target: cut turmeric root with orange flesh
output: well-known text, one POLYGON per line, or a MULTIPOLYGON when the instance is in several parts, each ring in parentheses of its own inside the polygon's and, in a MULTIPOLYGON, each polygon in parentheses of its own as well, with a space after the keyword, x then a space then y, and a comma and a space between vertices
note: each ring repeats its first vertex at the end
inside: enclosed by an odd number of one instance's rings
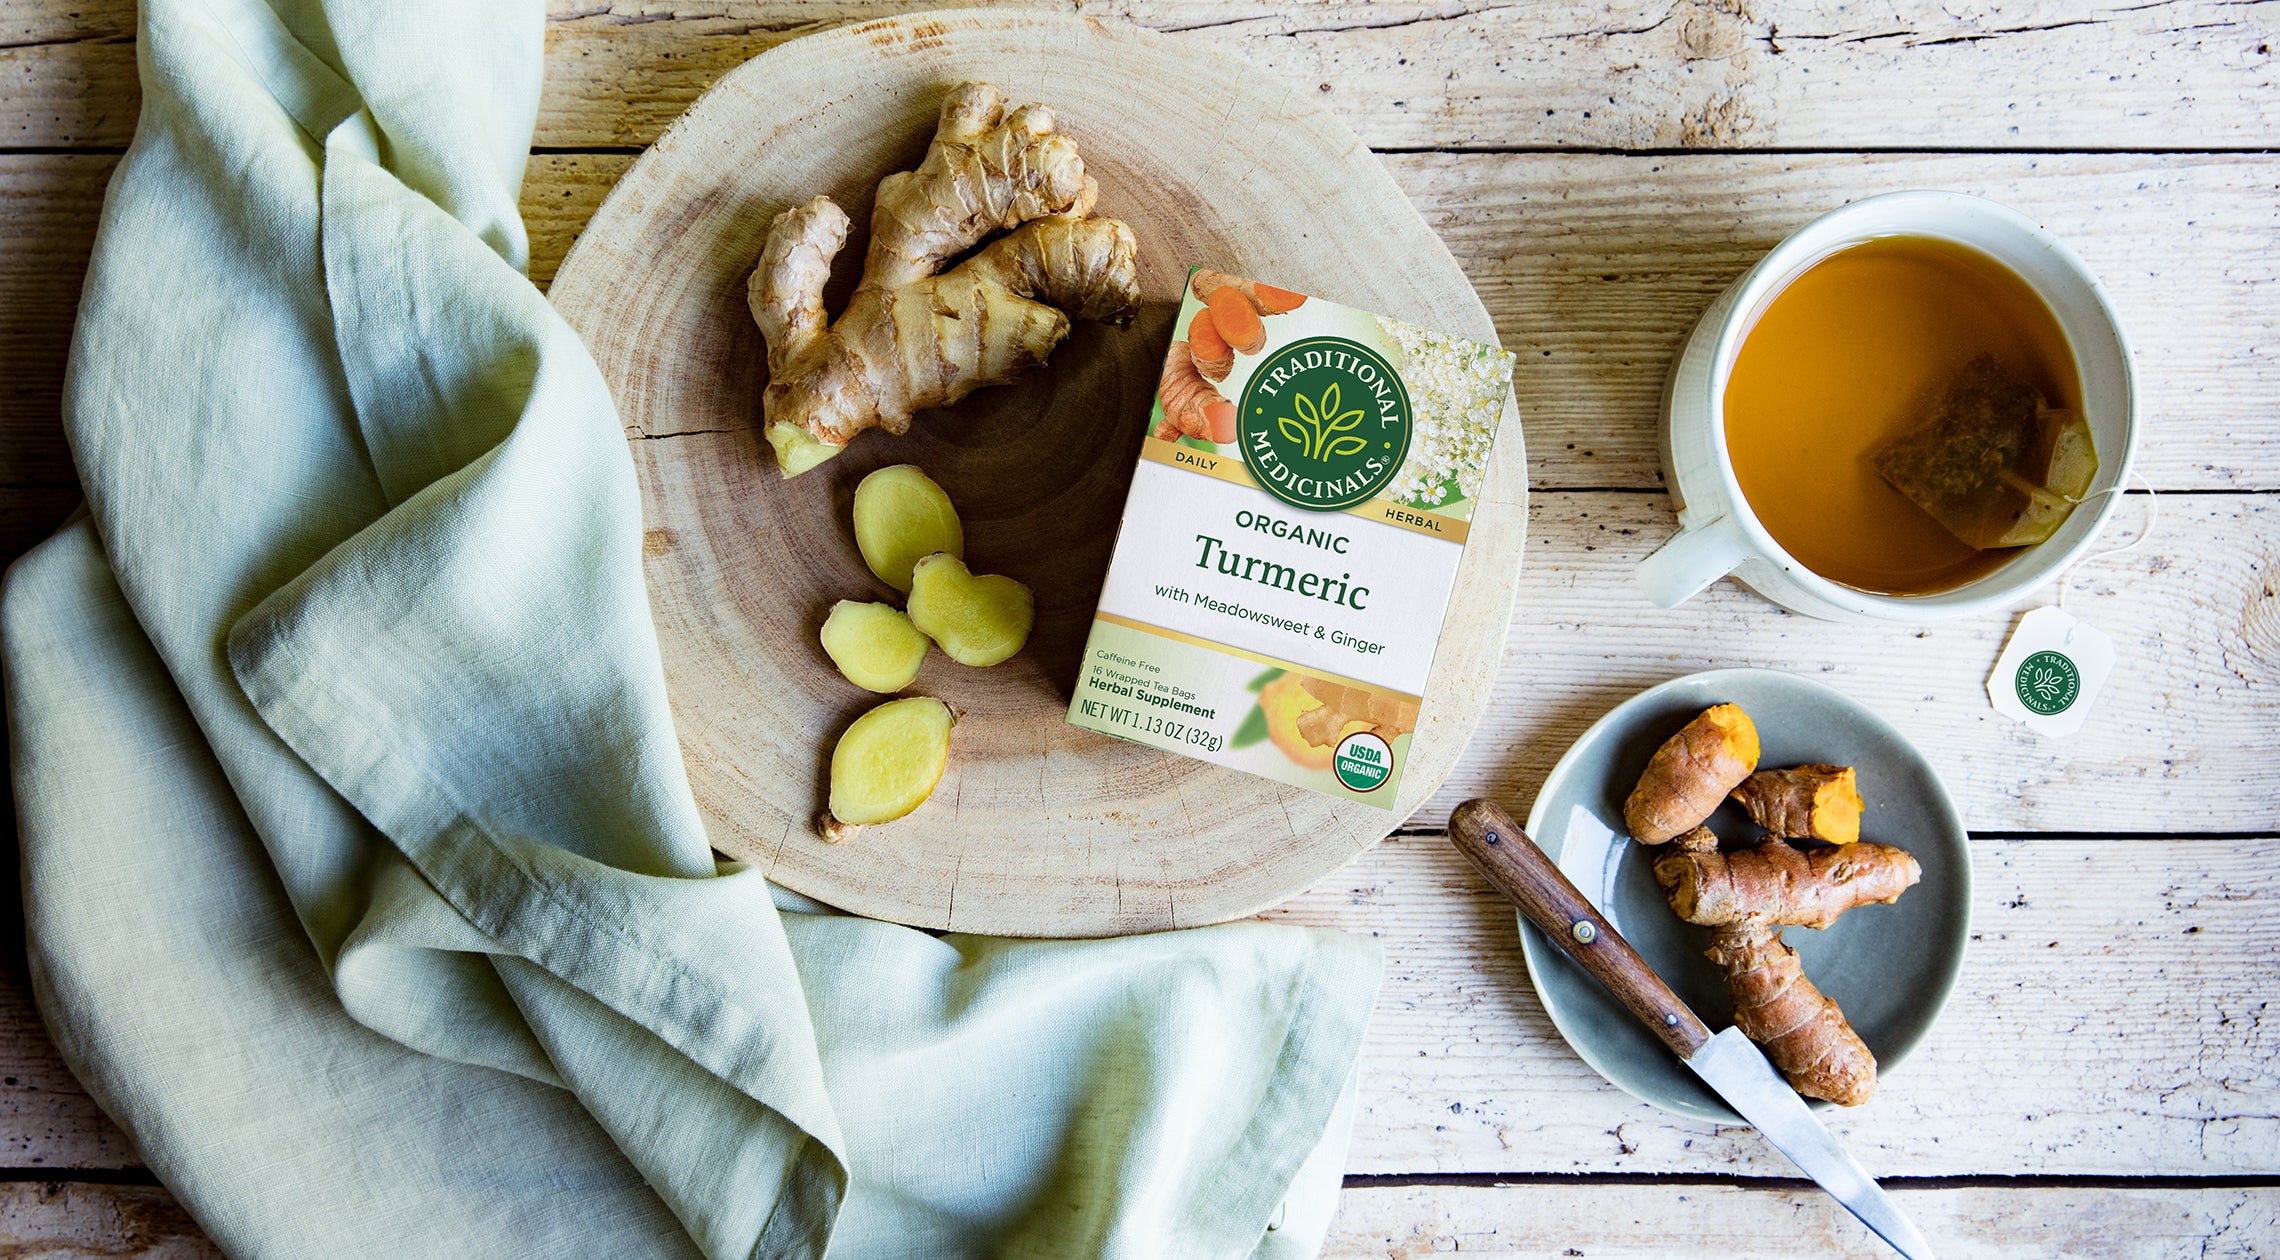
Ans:
POLYGON ((959 558, 942 552, 922 558, 915 567, 908 608, 911 621, 959 664, 983 667, 996 665, 1016 654, 1025 643, 1035 619, 1032 590, 1013 578, 995 575, 973 575, 959 558))
POLYGON ((1777 927, 1752 925, 1715 928, 1706 956, 1726 969, 1736 1026, 1765 1049, 1772 1062, 1799 1093, 1854 1107, 1870 1099, 1876 1088, 1876 1060, 1834 1002, 1821 993, 1804 974, 1796 954, 1781 938, 1777 927))
POLYGON ((1863 804, 1854 768, 1825 764, 1809 764, 1786 769, 1757 771, 1730 794, 1769 834, 1786 839, 1817 839, 1844 846, 1858 841, 1863 804))
POLYGON ((893 821, 911 813, 930 796, 944 774, 955 712, 939 698, 916 696, 886 702, 860 716, 839 739, 831 759, 828 811, 817 821, 820 834, 833 843, 845 843, 860 827, 893 821))
POLYGON ((1662 844, 1703 824, 1721 803, 1755 769, 1760 753, 1759 733, 1749 716, 1735 704, 1720 704, 1704 711, 1668 740, 1653 755, 1624 808, 1626 825, 1637 842, 1662 844))
POLYGON ((1305 295, 1211 269, 1198 269, 1191 278, 1190 287, 1197 300, 1208 303, 1214 293, 1222 289, 1232 289, 1243 297, 1257 314, 1263 316, 1285 313, 1298 308, 1307 300, 1305 295))
POLYGON ((1233 350, 1217 330, 1210 309, 1197 311, 1188 331, 1188 349, 1198 373, 1213 382, 1223 381, 1230 374, 1234 361, 1233 350))
POLYGON ((1259 315, 1245 296, 1231 287, 1223 287, 1210 294, 1205 300, 1212 323, 1220 337, 1235 350, 1247 354, 1257 353, 1265 344, 1264 328, 1259 315))
POLYGON ((1921 878, 1921 867, 1911 855, 1895 847, 1871 843, 1802 851, 1775 837, 1750 848, 1720 854, 1715 835, 1699 827, 1654 861, 1653 873, 1676 915, 1687 922, 1707 927, 1788 925, 1822 929, 1832 926, 1845 911, 1859 905, 1892 902, 1921 878))
POLYGON ((938 552, 963 556, 963 528, 954 506, 941 487, 916 466, 905 464, 880 468, 864 477, 854 495, 852 514, 855 539, 867 565, 880 580, 906 594, 912 589, 912 571, 919 558, 938 552))

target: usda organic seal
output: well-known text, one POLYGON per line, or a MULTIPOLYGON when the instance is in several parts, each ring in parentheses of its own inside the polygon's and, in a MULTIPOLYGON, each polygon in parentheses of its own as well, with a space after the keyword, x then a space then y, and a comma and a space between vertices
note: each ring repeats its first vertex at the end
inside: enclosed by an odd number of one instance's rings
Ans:
POLYGON ((1406 458, 1412 427, 1410 401, 1397 370, 1375 350, 1347 338, 1324 336, 1303 339, 1275 351, 1248 379, 1240 406, 1238 438, 1244 462, 1260 485, 1283 502, 1311 511, 1341 510, 1374 498, 1393 480, 1406 458))
POLYGON ((1336 747, 1333 762, 1333 770, 1339 782, 1353 791, 1362 792, 1372 791, 1386 782, 1393 769, 1392 751, 1386 741, 1372 732, 1360 731, 1347 736, 1336 747))

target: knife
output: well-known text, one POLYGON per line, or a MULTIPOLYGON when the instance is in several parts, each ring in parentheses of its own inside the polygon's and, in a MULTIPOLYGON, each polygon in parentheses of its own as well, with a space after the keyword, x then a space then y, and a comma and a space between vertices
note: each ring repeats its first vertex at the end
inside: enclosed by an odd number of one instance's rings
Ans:
POLYGON ((1897 1251, 1911 1260, 1933 1260, 1929 1243, 1740 1030, 1731 1026, 1713 1035, 1521 828, 1494 803, 1476 799, 1462 804, 1452 815, 1449 834, 1455 847, 1542 932, 1603 985, 1730 1106, 1806 1174, 1897 1251))

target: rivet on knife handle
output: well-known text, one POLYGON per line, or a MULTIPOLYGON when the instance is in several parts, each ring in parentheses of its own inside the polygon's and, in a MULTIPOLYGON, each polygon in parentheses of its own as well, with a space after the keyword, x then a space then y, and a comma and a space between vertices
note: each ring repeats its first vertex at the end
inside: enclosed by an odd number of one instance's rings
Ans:
POLYGON ((1594 976, 1675 1053, 1687 1059, 1710 1038, 1710 1032, 1530 838, 1499 807, 1482 799, 1462 804, 1451 818, 1450 833, 1454 846, 1543 933, 1594 976))

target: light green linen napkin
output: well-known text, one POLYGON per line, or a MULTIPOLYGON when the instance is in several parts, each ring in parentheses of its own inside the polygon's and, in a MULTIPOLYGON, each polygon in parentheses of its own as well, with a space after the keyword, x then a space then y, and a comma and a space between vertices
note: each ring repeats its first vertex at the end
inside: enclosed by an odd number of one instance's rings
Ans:
POLYGON ((1084 944, 943 937, 823 912, 784 913, 757 872, 715 866, 681 768, 641 578, 639 505, 620 425, 589 355, 526 280, 516 197, 537 99, 544 15, 539 2, 145 0, 139 41, 144 113, 108 196, 73 349, 65 415, 91 511, 12 569, 0 618, 35 982, 58 1044, 159 1174, 237 1255, 1224 1256, 1312 1254, 1334 1204, 1356 1057, 1378 978, 1374 943, 1333 933, 1244 925, 1084 944))

